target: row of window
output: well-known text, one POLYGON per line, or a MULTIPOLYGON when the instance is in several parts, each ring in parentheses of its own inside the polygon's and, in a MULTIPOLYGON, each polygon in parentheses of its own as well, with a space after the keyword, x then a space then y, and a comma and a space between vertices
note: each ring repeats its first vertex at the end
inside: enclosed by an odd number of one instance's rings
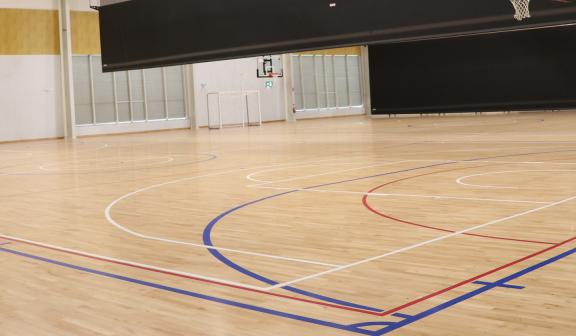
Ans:
POLYGON ((296 109, 301 110, 358 106, 363 104, 362 99, 361 76, 359 56, 351 55, 293 55, 294 88, 296 109))
POLYGON ((185 80, 184 67, 178 66, 141 70, 126 71, 111 73, 102 73, 101 56, 74 56, 73 62, 76 120, 77 125, 146 121, 153 120, 181 119, 187 117, 187 113, 185 97, 185 80))

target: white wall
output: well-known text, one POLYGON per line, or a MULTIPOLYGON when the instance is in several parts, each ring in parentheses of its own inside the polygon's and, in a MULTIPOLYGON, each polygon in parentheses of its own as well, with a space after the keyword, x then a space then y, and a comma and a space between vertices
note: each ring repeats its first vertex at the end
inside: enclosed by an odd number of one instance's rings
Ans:
MULTIPOLYGON (((284 105, 284 92, 283 87, 285 81, 281 78, 274 79, 274 88, 265 88, 267 79, 260 79, 256 77, 257 63, 257 58, 242 58, 244 59, 230 60, 197 64, 193 65, 194 82, 194 99, 197 127, 208 126, 208 103, 207 96, 208 92, 225 91, 260 90, 261 98, 262 121, 270 121, 285 120, 284 105)), ((236 120, 235 116, 223 116, 223 119, 236 120)))
POLYGON ((358 107, 329 108, 313 109, 298 111, 295 114, 295 118, 298 120, 310 119, 315 118, 333 117, 346 116, 361 115, 365 115, 366 113, 364 106, 360 106, 358 107))
POLYGON ((60 59, 58 55, 19 56, 0 56, 0 141, 6 141, 30 139, 62 137, 64 134, 61 108, 60 59))
POLYGON ((190 120, 186 119, 178 119, 174 120, 160 120, 136 122, 103 124, 93 125, 81 125, 76 127, 77 136, 84 136, 97 135, 112 134, 127 133, 144 132, 161 130, 178 129, 190 128, 190 120))
MULTIPOLYGON (((60 55, 0 55, 0 141, 12 141, 45 138, 55 138, 64 136, 61 96, 60 71, 60 55)), ((58 0, 0 0, 0 8, 38 9, 47 10, 58 10, 58 0)), ((71 8, 75 10, 89 10, 89 0, 70 0, 71 8)))

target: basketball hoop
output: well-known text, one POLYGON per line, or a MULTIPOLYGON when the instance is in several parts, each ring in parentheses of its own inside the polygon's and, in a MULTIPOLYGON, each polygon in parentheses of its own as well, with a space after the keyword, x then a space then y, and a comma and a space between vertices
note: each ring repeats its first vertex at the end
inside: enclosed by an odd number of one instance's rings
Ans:
POLYGON ((272 56, 273 55, 262 56, 257 58, 257 78, 274 78, 283 77, 284 75, 281 56, 276 55, 272 56))
POLYGON ((530 0, 510 0, 515 9, 516 13, 514 16, 515 19, 519 21, 526 19, 531 17, 529 8, 530 0))

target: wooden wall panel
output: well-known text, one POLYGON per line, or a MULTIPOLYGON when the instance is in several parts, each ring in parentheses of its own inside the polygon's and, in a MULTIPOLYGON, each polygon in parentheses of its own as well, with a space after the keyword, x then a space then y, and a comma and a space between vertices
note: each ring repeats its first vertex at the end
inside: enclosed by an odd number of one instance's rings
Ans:
POLYGON ((327 49, 323 50, 309 51, 298 53, 296 54, 305 55, 360 55, 361 51, 361 47, 347 47, 345 48, 339 48, 327 49))
POLYGON ((58 13, 53 10, 10 9, 0 9, 0 55, 52 55, 59 54, 58 13))
POLYGON ((98 13, 94 12, 87 12, 73 11, 71 14, 71 21, 72 33, 71 31, 72 40, 73 54, 101 54, 98 13))

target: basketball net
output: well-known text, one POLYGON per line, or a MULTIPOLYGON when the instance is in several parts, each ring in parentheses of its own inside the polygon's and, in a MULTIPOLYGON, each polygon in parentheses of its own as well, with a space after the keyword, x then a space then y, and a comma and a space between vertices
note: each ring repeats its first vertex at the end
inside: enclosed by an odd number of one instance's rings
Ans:
POLYGON ((516 12, 515 16, 514 16, 516 20, 521 21, 524 19, 529 18, 531 17, 529 8, 530 0, 510 0, 514 7, 516 12))

